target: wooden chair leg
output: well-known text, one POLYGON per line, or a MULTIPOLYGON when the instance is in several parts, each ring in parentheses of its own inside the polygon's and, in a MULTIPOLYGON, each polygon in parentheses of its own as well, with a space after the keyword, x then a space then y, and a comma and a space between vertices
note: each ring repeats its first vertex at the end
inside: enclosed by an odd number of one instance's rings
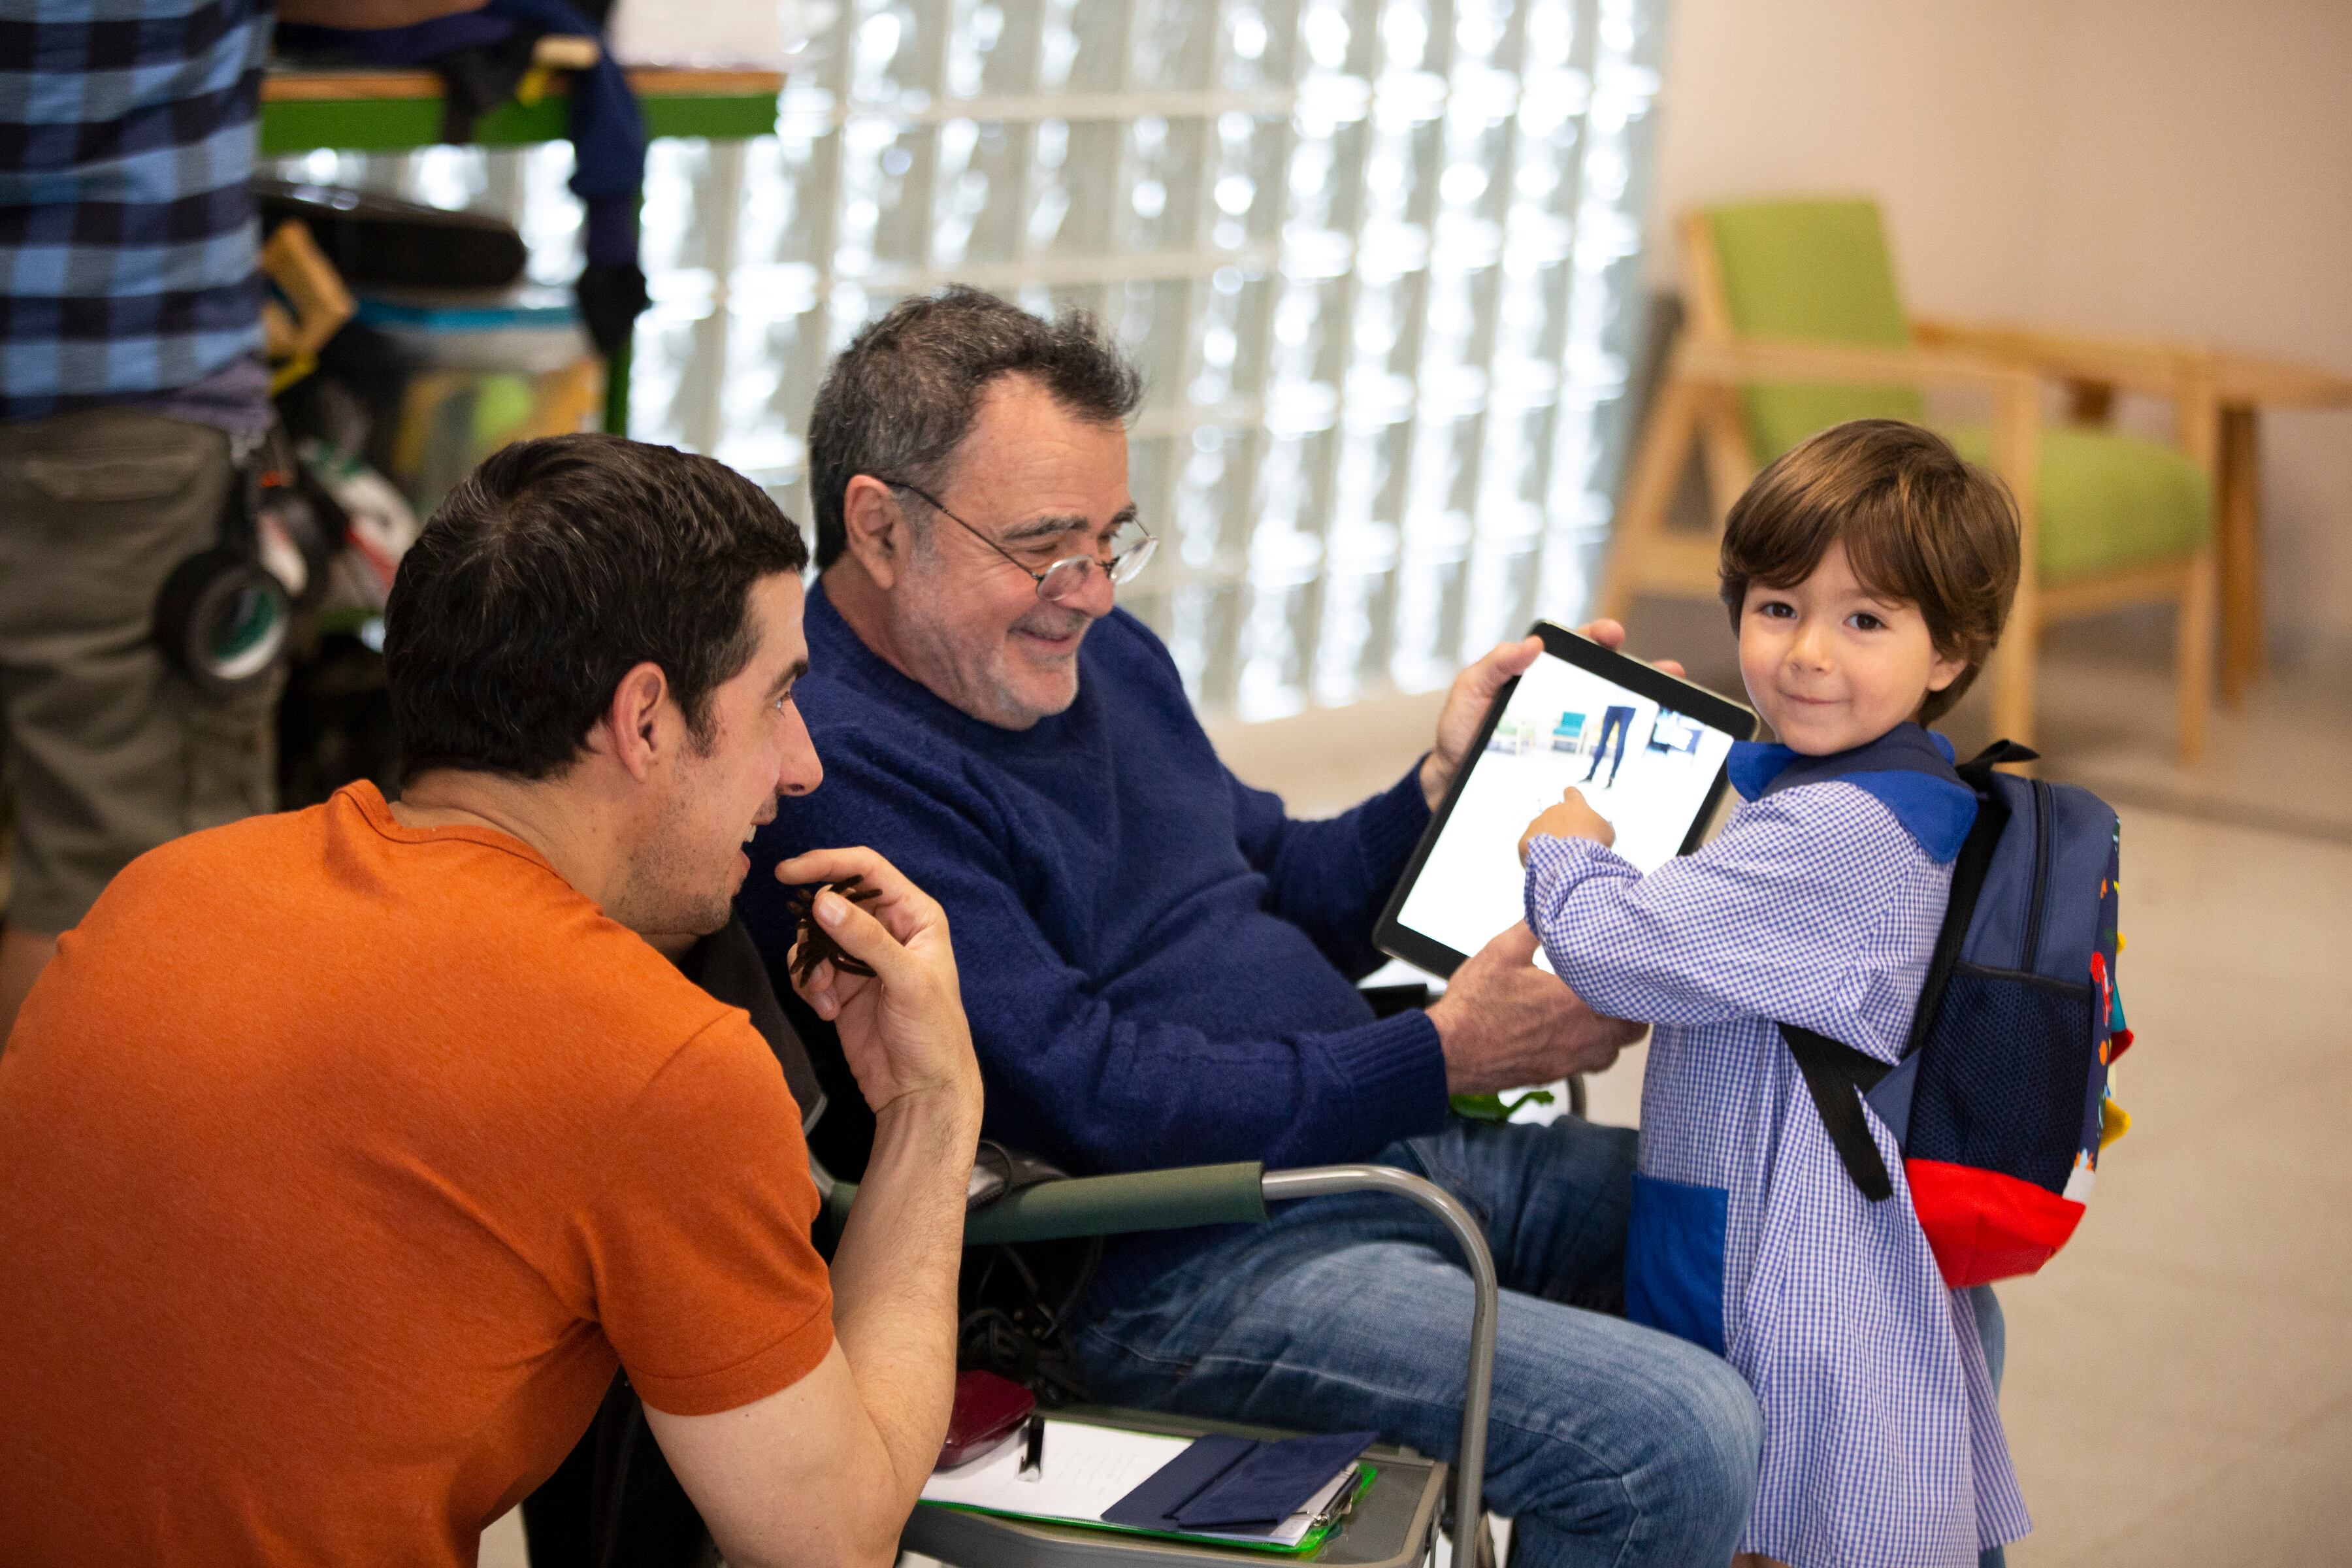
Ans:
POLYGON ((2018 510, 2021 573, 2003 642, 1994 657, 1992 715, 1996 737, 2032 746, 2035 729, 2035 669, 2044 617, 2039 584, 2039 388, 2031 375, 2012 377, 1995 397, 1992 466, 2008 487, 2018 510))
POLYGON ((1725 526, 1730 509, 1760 471, 1740 409, 1738 392, 1733 387, 1717 385, 1705 388, 1697 410, 1708 484, 1710 514, 1718 531, 1725 526))
POLYGON ((2176 623, 2177 679, 2179 689, 2179 746, 2182 764, 2194 765, 2203 755, 2211 701, 2215 655, 2215 612, 2216 570, 2213 551, 2209 547, 2191 561, 2176 623))
POLYGON ((2260 470, 2256 410, 2251 406, 2228 407, 2221 415, 2215 521, 2222 700, 2233 708, 2241 704, 2249 683, 2261 673, 2264 660, 2263 632, 2260 470))
POLYGON ((1667 525, 1667 513, 1691 453, 1696 428, 1695 400, 1700 390, 1680 375, 1671 375, 1657 395, 1636 451, 1623 505, 1618 512, 1597 612, 1601 617, 1623 620, 1631 608, 1634 594, 1643 584, 1643 571, 1667 525))
POLYGON ((2035 676, 2040 632, 2039 617, 2022 607, 2011 616, 2003 641, 1996 652, 1989 674, 1992 681, 1991 713, 1993 737, 2032 746, 2035 731, 2035 676))

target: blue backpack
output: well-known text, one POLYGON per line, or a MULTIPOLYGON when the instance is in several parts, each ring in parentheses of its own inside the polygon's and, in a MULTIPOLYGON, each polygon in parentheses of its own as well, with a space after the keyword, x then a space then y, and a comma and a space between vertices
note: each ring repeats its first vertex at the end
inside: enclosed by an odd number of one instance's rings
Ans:
POLYGON ((1979 799, 1978 815, 1955 860, 1950 898, 1902 1058, 1894 1067, 1794 1025, 1780 1026, 1833 1144, 1854 1184, 1874 1203, 1892 1196, 1892 1184, 1860 1106, 1866 1100, 1901 1146, 1912 1202, 1947 1282, 1956 1289, 2035 1271, 2070 1238, 2090 1194, 2100 1151, 2129 1124, 2108 1093, 2108 1065, 2132 1042, 2115 986, 2119 824, 2115 811, 2084 789, 1996 773, 1997 763, 2034 760, 2035 752, 2003 740, 1956 769, 1979 799))

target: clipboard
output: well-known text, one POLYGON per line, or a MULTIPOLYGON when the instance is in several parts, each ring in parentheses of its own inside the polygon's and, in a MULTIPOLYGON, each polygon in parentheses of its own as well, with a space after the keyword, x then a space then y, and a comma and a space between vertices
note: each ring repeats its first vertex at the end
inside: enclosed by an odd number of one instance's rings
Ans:
POLYGON ((922 1490, 919 1504, 1133 1535, 1189 1542, 1282 1555, 1304 1555, 1318 1548, 1376 1480, 1377 1467, 1360 1458, 1271 1535, 1265 1532, 1143 1529, 1105 1521, 1103 1513, 1190 1447, 1195 1439, 1056 1417, 1045 1417, 1043 1463, 1035 1479, 1021 1477, 1024 1444, 1019 1432, 962 1466, 936 1471, 922 1490))

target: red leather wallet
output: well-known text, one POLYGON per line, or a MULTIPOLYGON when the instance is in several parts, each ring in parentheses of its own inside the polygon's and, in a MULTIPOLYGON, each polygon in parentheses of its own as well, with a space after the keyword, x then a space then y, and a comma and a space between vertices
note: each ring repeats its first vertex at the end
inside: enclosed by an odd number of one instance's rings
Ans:
POLYGON ((1035 1395, 1020 1385, 991 1372, 974 1370, 957 1374, 950 1420, 937 1468, 951 1468, 977 1456, 1017 1427, 1035 1409, 1035 1395))

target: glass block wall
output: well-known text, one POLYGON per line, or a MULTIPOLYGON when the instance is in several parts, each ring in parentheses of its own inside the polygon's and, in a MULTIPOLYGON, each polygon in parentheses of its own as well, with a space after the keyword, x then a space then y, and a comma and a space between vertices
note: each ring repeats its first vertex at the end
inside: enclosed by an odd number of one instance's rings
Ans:
MULTIPOLYGON (((1041 310, 1082 305, 1107 321, 1145 367, 1148 402, 1131 432, 1134 493, 1163 548, 1121 600, 1162 633, 1202 709, 1255 719, 1444 684, 1463 661, 1540 615, 1580 614, 1630 435, 1623 395, 1641 326, 1640 230, 1664 0, 845 0, 782 99, 778 135, 745 143, 662 141, 652 147, 643 231, 654 306, 638 326, 631 394, 632 434, 712 453, 765 483, 805 520, 802 432, 826 357, 895 299, 957 280, 997 290, 1041 310)), ((499 206, 522 223, 538 278, 564 279, 578 260, 567 147, 509 153, 445 148, 395 160, 316 155, 294 163, 310 177, 364 178, 428 201, 499 206)))

